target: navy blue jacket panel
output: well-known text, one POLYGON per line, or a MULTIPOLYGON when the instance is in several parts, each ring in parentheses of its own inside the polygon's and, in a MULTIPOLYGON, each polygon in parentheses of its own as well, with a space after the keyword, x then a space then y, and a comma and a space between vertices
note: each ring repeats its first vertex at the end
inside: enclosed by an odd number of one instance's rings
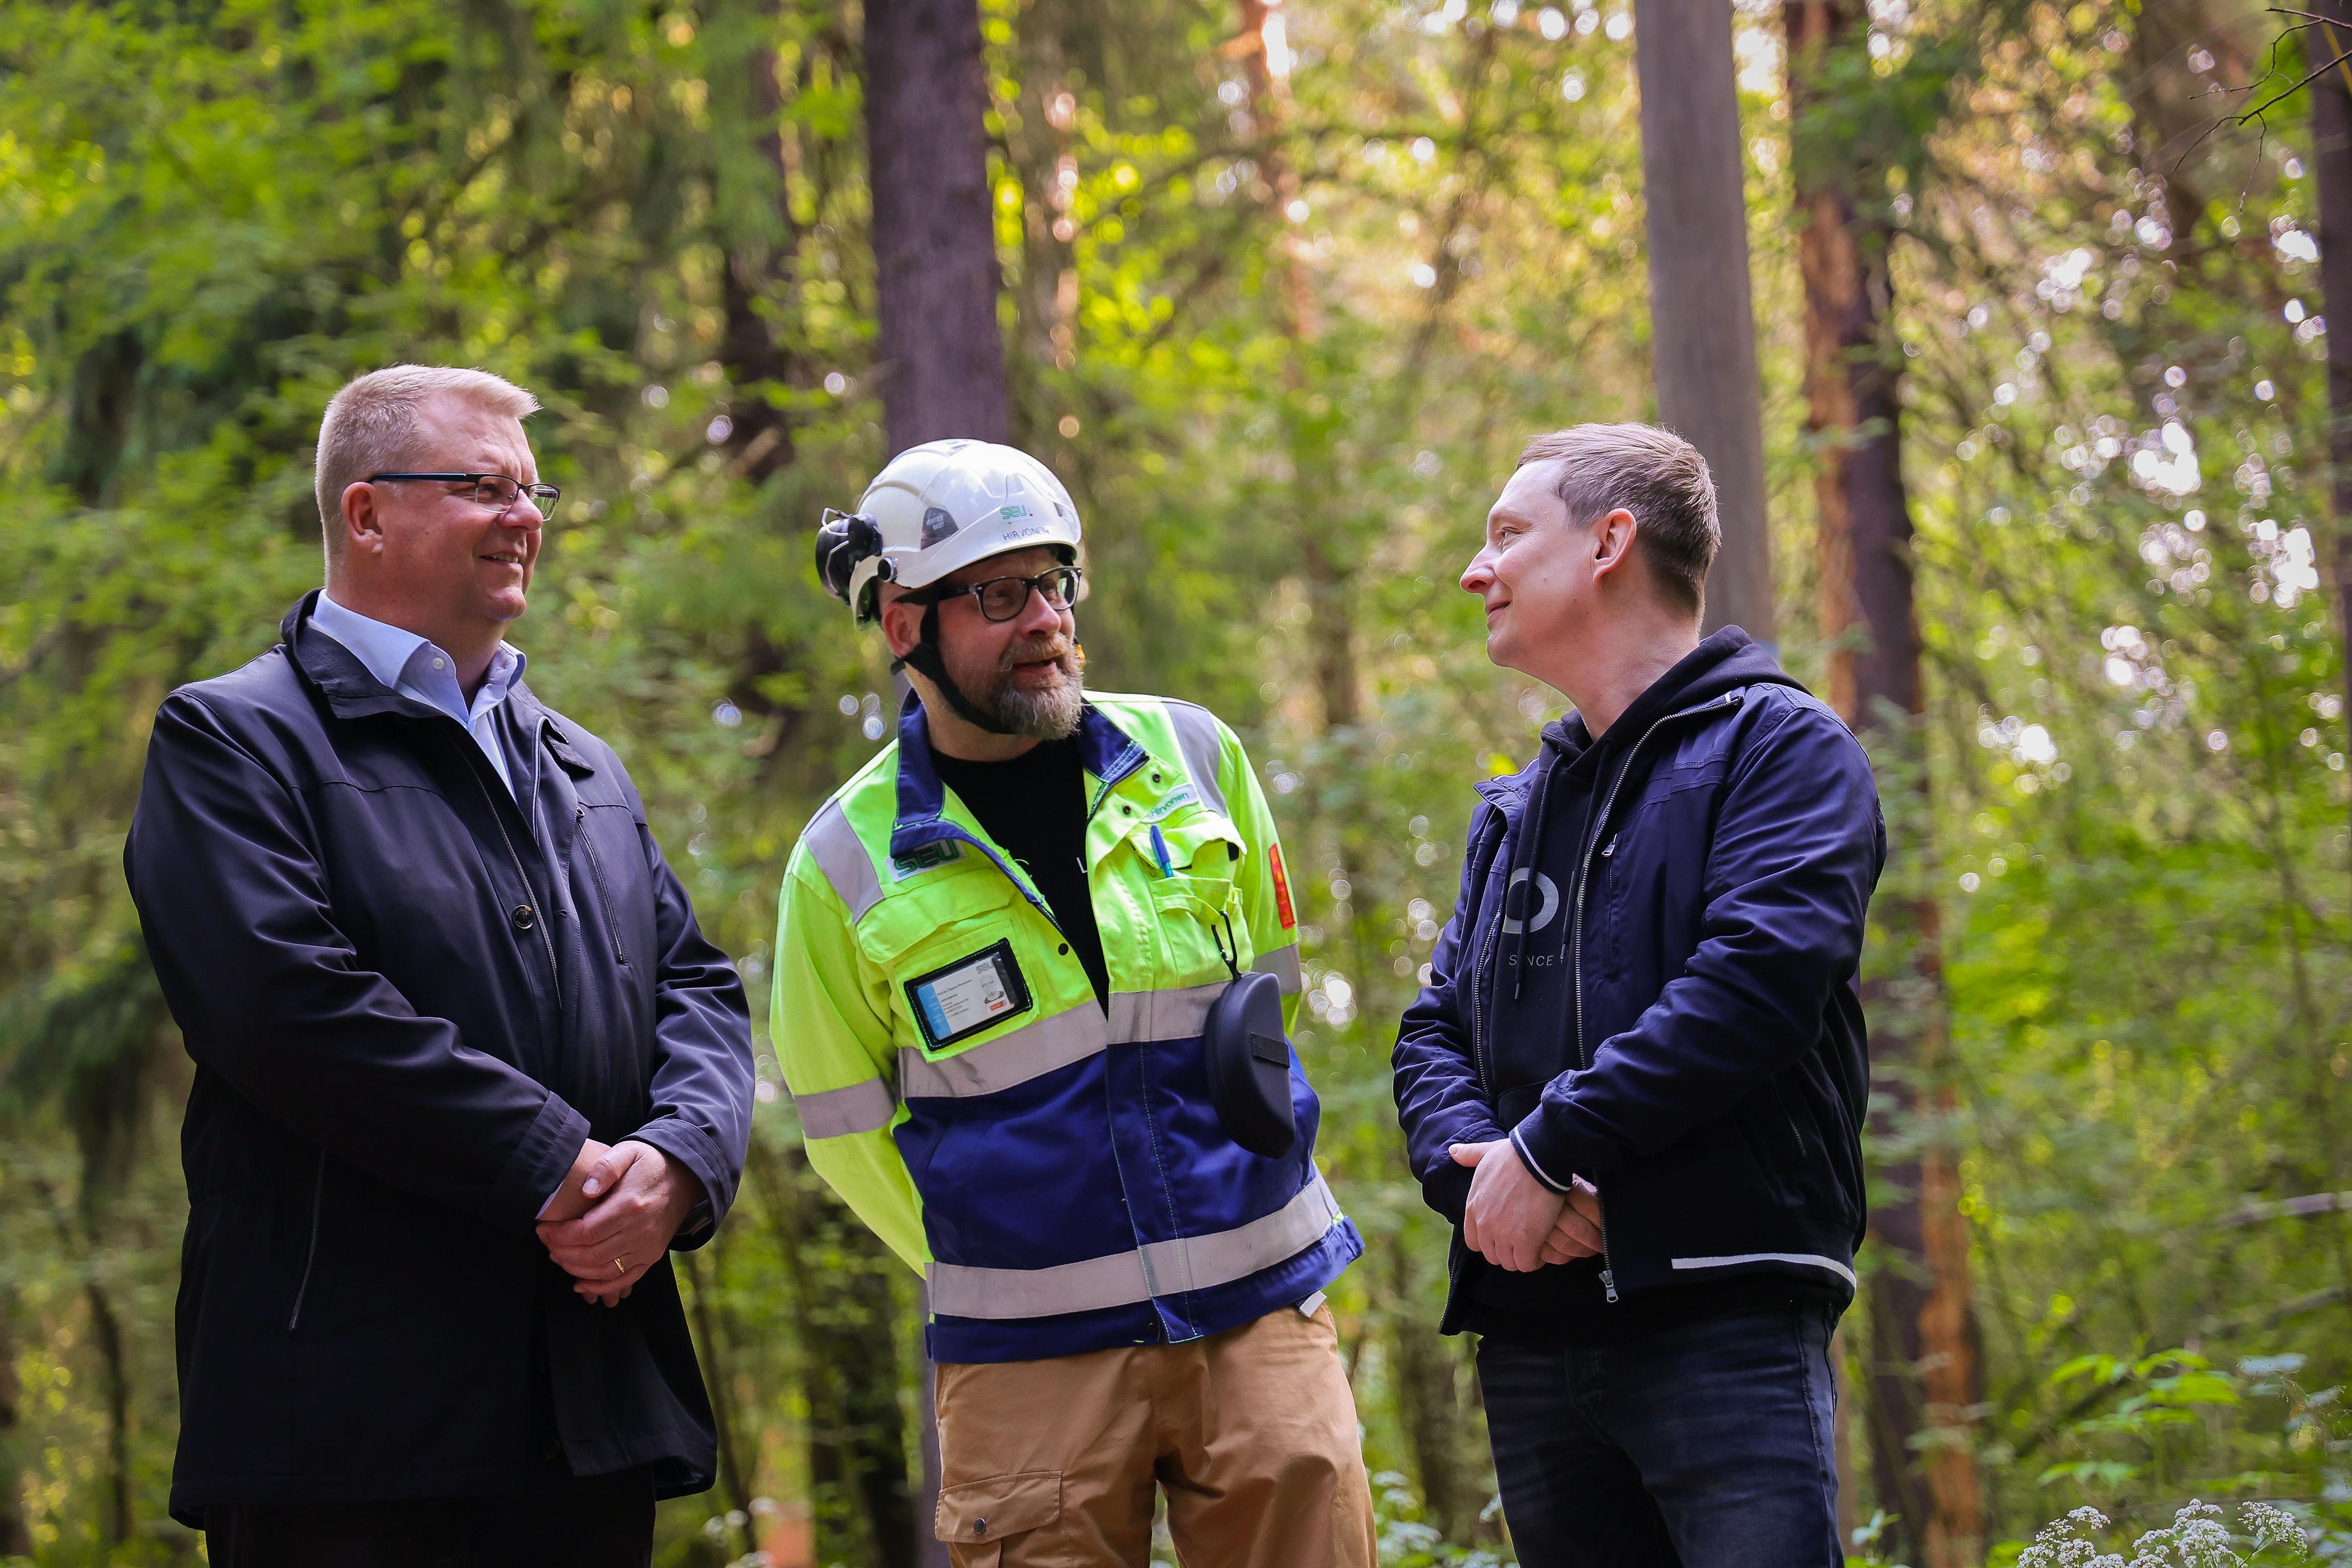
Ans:
POLYGON ((1737 628, 1726 628, 1677 664, 1596 742, 1577 716, 1548 727, 1538 757, 1517 773, 1479 784, 1455 909, 1433 952, 1430 980, 1404 1016, 1393 1056, 1394 1089, 1412 1163, 1431 1205, 1458 1226, 1446 1328, 1462 1325, 1465 1278, 1486 1267, 1462 1247, 1458 1231, 1471 1173, 1448 1155, 1451 1144, 1508 1137, 1538 1178, 1561 1191, 1580 1176, 1601 1190, 1608 1246, 1601 1279, 1612 1300, 1752 1275, 1779 1275, 1850 1300, 1865 1208, 1860 1141, 1869 1079, 1857 976, 1866 910, 1885 860, 1885 835, 1869 762, 1847 727, 1737 628), (1559 949, 1556 975, 1535 947, 1548 937, 1559 949))
POLYGON ((584 1475, 649 1466, 664 1496, 708 1487, 716 1463, 713 1422, 667 1258, 614 1310, 581 1300, 534 1236, 535 1217, 587 1138, 647 1142, 695 1173, 708 1196, 675 1246, 698 1246, 732 1203, 748 1142, 753 1079, 747 1008, 735 970, 699 932, 688 899, 648 832, 643 804, 610 748, 518 686, 498 710, 514 794, 457 721, 384 689, 346 648, 307 625, 314 594, 288 615, 281 644, 236 672, 174 690, 157 712, 125 867, 150 955, 196 1069, 182 1139, 191 1202, 176 1321, 183 1420, 171 1507, 193 1525, 210 1503, 478 1495, 528 1487, 554 1467, 584 1475))

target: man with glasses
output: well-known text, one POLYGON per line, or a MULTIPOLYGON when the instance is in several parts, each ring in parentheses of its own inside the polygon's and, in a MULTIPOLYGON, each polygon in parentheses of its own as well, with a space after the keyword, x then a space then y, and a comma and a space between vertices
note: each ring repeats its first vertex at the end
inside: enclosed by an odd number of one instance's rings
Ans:
POLYGON ((538 406, 528 393, 483 372, 402 365, 358 378, 329 404, 315 459, 327 580, 286 616, 279 644, 239 670, 175 690, 157 713, 125 867, 158 976, 196 1067, 183 1136, 191 1201, 178 1312, 183 1425, 171 1498, 174 1517, 205 1531, 214 1564, 646 1564, 656 1499, 710 1485, 716 1435, 667 1253, 704 1242, 731 1204, 747 1143, 753 1079, 747 1011, 734 969, 703 937, 618 757, 593 734, 537 701, 504 632, 521 614, 558 490, 540 482, 521 419, 538 406))
POLYGON ((908 449, 881 472, 852 516, 829 513, 817 539, 818 574, 865 625, 877 622, 912 687, 895 741, 819 809, 791 858, 782 894, 771 1029, 815 1168, 927 1286, 943 1478, 935 1526, 958 1564, 1145 1565, 1158 1486, 1185 1560, 1254 1568, 1370 1568, 1375 1544, 1354 1408, 1322 1290, 1362 1249, 1313 1162, 1319 1106, 1285 1038, 1300 987, 1296 921, 1281 852, 1262 790, 1234 734, 1204 709, 1168 699, 1085 693, 1075 626, 1080 521, 1066 489, 1044 464, 1003 445, 942 440, 908 449))

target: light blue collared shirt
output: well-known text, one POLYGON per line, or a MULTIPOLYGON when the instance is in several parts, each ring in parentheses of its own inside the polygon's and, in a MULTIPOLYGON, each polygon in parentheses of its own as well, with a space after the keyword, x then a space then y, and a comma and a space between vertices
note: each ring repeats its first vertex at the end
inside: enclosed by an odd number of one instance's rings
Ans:
POLYGON ((513 795, 516 789, 493 720, 495 711, 521 677, 527 662, 523 653, 502 641, 493 655, 484 681, 468 705, 457 679, 456 659, 425 637, 341 606, 322 590, 315 605, 310 623, 349 649, 377 679, 395 692, 447 715, 464 726, 513 795))

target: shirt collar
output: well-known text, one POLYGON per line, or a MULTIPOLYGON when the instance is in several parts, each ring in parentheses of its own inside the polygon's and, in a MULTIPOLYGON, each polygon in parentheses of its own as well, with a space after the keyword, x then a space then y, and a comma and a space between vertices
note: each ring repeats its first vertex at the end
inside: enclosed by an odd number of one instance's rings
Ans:
POLYGON ((428 695, 434 703, 464 721, 496 706, 520 679, 528 662, 521 651, 502 641, 493 654, 487 675, 468 710, 456 678, 455 658, 425 637, 342 606, 322 589, 310 616, 311 625, 343 645, 387 689, 428 695))

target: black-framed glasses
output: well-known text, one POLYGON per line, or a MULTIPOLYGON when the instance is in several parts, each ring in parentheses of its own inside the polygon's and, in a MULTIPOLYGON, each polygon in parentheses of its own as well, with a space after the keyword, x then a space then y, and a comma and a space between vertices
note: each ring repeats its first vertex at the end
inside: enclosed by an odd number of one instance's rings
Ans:
POLYGON ((1061 612, 1072 607, 1082 578, 1081 568, 1066 565, 1054 567, 1033 577, 1009 576, 994 578, 958 587, 938 587, 925 595, 931 603, 968 595, 975 597, 983 618, 995 623, 1013 621, 1024 612, 1032 591, 1043 596, 1048 607, 1061 612))
POLYGON ((475 502, 496 511, 501 518, 511 510, 520 497, 528 494, 544 520, 551 521, 562 492, 558 487, 542 483, 525 485, 507 475, 452 472, 387 472, 368 475, 368 481, 436 481, 450 483, 472 482, 475 502))

